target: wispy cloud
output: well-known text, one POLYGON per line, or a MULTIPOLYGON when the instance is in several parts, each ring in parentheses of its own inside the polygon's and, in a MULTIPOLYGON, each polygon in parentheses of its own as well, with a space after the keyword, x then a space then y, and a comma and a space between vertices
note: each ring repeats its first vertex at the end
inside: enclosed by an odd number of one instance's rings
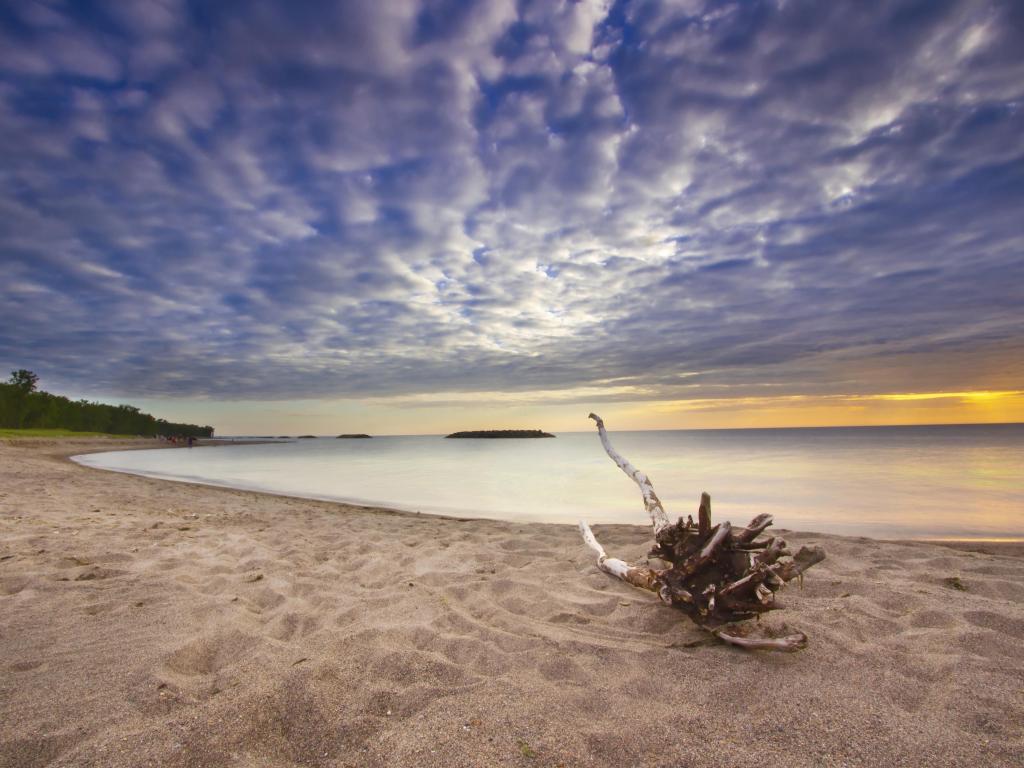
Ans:
POLYGON ((561 2, 215 3, 198 8, 180 1, 75 3, 14 1, 0 18, 0 364, 32 367, 56 385, 129 395, 223 398, 392 397, 444 401, 453 396, 574 399, 579 392, 652 400, 1013 390, 1024 380, 1024 55, 1024 18, 1015 3, 561 2))

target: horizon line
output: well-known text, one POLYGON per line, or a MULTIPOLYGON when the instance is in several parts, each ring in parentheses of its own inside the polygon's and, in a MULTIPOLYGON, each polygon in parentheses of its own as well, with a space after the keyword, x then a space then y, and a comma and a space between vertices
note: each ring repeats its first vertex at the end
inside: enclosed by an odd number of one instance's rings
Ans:
MULTIPOLYGON (((619 429, 612 432, 672 432, 683 431, 692 432, 741 431, 799 430, 915 428, 988 426, 1024 426, 1024 422, 946 422, 919 424, 838 425, 792 426, 770 427, 699 427, 652 429, 619 429)), ((239 437, 273 439, 300 439, 300 435, 272 435, 232 434, 216 435, 216 427, 213 439, 231 437, 239 437)), ((366 433, 373 437, 402 437, 413 436, 446 437, 446 433, 366 433)), ((551 434, 588 434, 597 430, 560 430, 551 434)), ((313 438, 329 438, 338 439, 338 435, 328 434, 317 434, 313 438)))

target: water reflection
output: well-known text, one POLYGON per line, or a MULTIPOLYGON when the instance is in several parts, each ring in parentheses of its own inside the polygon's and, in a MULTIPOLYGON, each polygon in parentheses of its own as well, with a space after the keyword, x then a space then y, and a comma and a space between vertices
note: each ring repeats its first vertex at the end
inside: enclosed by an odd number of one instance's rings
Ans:
MULTIPOLYGON (((1012 537, 1024 534, 1024 425, 784 430, 683 431, 612 433, 617 448, 650 475, 671 517, 694 513, 701 490, 712 493, 715 517, 740 523, 762 511, 776 514, 776 524, 785 528, 884 537, 1012 537)), ((119 452, 86 456, 83 463, 145 474, 320 498, 346 500, 430 512, 525 521, 574 522, 582 516, 594 523, 645 522, 638 490, 605 456, 595 433, 564 434, 553 440, 447 440, 436 437, 386 437, 357 441, 322 439, 281 444, 167 451, 119 452)))

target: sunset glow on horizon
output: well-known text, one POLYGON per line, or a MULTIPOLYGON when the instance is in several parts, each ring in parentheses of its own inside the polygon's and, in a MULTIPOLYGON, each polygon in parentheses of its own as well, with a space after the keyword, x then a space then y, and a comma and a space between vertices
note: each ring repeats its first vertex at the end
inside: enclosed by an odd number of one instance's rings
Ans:
POLYGON ((666 401, 637 401, 624 396, 615 400, 586 400, 586 392, 566 392, 550 403, 536 397, 536 393, 474 393, 462 400, 458 393, 442 393, 424 397, 379 398, 365 401, 323 400, 264 402, 203 403, 179 401, 145 401, 144 406, 158 412, 174 413, 201 422, 217 417, 220 435, 294 435, 300 433, 331 435, 344 432, 363 432, 380 435, 445 434, 457 430, 539 428, 555 432, 587 432, 593 427, 586 414, 595 410, 618 430, 717 429, 841 427, 1024 423, 1024 391, 893 393, 870 395, 792 396, 666 401))

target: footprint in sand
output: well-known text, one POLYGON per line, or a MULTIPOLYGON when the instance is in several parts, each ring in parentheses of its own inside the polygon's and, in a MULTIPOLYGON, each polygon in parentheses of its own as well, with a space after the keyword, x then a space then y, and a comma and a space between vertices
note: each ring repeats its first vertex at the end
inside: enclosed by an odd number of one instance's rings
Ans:
POLYGON ((182 646, 167 657, 164 664, 168 670, 185 676, 196 676, 212 674, 245 658, 258 641, 255 637, 234 631, 226 633, 201 637, 182 646))
POLYGON ((126 571, 98 566, 91 566, 80 573, 75 577, 74 581, 82 581, 103 580, 116 577, 121 576, 127 573, 126 571))
POLYGON ((275 639, 288 642, 294 638, 303 638, 316 632, 320 624, 319 620, 313 616, 307 616, 294 612, 289 612, 276 621, 269 634, 275 639))
POLYGON ((582 625, 589 624, 591 620, 585 616, 575 613, 563 612, 559 612, 548 617, 547 620, 554 624, 577 624, 582 625))
POLYGON ((59 736, 33 737, 12 740, 4 743, 4 751, 11 755, 18 755, 18 761, 3 764, 12 766, 16 765, 20 768, 39 768, 50 765, 62 754, 84 738, 80 735, 70 736, 63 735, 59 736))
POLYGON ((40 660, 35 660, 31 661, 17 662, 9 665, 9 669, 13 672, 27 672, 38 668, 43 665, 44 662, 40 660))
POLYGON ((561 656, 540 663, 537 668, 543 678, 550 681, 567 681, 582 682, 587 679, 578 664, 567 657, 561 656))
POLYGON ((926 610, 915 612, 910 621, 910 625, 915 628, 950 628, 956 625, 956 621, 951 614, 942 611, 926 610))
POLYGON ((995 631, 1014 638, 1024 638, 1024 621, 1012 618, 996 613, 985 611, 971 611, 963 614, 965 620, 974 626, 995 631))
POLYGON ((282 605, 286 600, 285 596, 274 590, 267 587, 263 587, 252 591, 248 599, 263 611, 270 611, 282 605))
POLYGON ((0 579, 0 594, 9 596, 17 594, 26 588, 30 580, 26 577, 15 577, 11 578, 0 579))

